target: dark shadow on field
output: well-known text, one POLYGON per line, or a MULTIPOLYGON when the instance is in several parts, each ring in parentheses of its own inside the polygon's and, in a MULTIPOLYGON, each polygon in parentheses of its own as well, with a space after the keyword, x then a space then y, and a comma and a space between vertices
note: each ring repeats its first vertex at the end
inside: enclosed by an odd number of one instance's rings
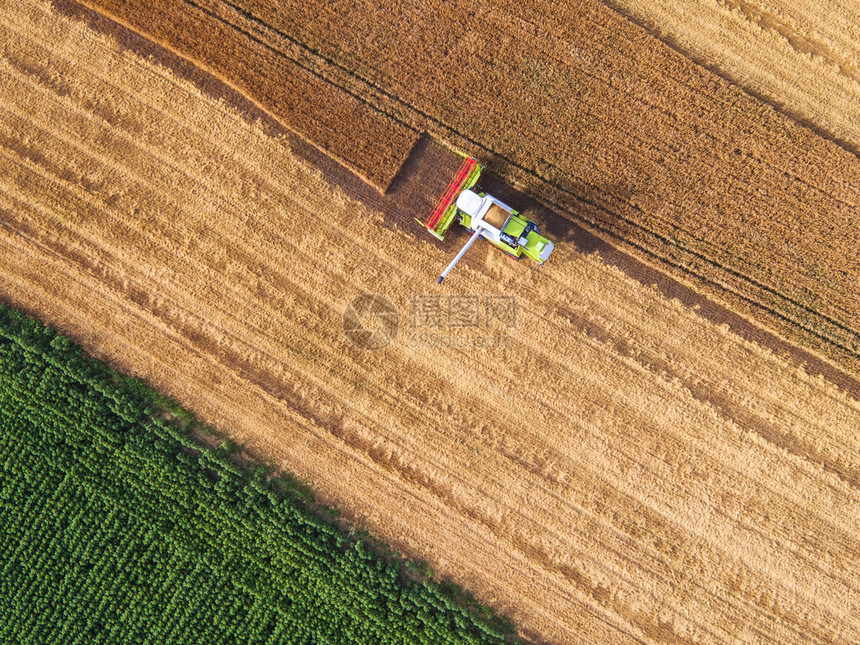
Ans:
MULTIPOLYGON (((802 366, 812 376, 820 375, 856 399, 860 399, 860 382, 804 348, 792 344, 714 301, 709 299, 688 286, 614 246, 601 237, 590 232, 564 216, 544 206, 535 199, 513 188, 496 176, 485 174, 481 180, 482 188, 537 222, 543 233, 558 245, 572 244, 578 252, 589 254, 598 252, 602 261, 617 268, 644 286, 652 286, 667 299, 676 299, 687 307, 695 309, 700 316, 717 325, 725 324, 740 337, 766 348, 795 365, 802 366)), ((591 208, 586 203, 582 208, 591 208)))

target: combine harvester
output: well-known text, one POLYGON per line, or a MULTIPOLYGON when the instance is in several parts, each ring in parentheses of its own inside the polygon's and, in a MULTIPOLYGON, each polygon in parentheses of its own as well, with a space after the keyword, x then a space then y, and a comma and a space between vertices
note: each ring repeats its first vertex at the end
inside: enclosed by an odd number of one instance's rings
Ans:
POLYGON ((454 178, 430 215, 424 222, 418 221, 440 240, 455 220, 474 233, 437 280, 440 284, 478 237, 483 237, 517 260, 524 255, 536 261, 540 266, 548 259, 554 247, 552 243, 541 235, 535 223, 492 196, 471 190, 478 181, 483 168, 475 159, 466 156, 454 178))

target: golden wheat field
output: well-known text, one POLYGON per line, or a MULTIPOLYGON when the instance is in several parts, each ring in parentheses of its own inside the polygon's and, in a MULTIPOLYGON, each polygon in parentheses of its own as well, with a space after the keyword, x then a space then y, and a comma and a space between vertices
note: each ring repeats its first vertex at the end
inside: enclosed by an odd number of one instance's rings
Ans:
POLYGON ((438 292, 433 279, 450 258, 451 242, 443 247, 332 183, 300 153, 295 139, 246 115, 40 0, 0 6, 0 298, 43 319, 126 372, 141 376, 259 455, 297 474, 350 519, 512 617, 524 638, 545 643, 853 643, 860 629, 860 404, 845 391, 607 264, 600 256, 563 243, 543 268, 512 261, 487 245, 475 247, 438 292), (350 334, 373 324, 356 298, 371 293, 383 312, 375 334, 350 334))
MULTIPOLYGON (((768 58, 757 55, 768 41, 745 40, 741 29, 710 25, 686 3, 678 5, 679 20, 665 20, 667 30, 681 19, 702 46, 738 36, 747 55, 722 76, 711 72, 709 54, 667 45, 627 17, 594 0, 529 1, 418 0, 393 6, 386 0, 346 0, 282 5, 271 0, 214 0, 174 3, 157 0, 82 0, 86 4, 216 74, 286 124, 384 189, 393 178, 414 134, 424 132, 488 161, 496 173, 574 222, 784 336, 826 355, 843 369, 860 375, 860 291, 854 278, 860 271, 856 217, 860 187, 860 160, 817 120, 779 107, 802 90, 852 124, 852 98, 835 90, 828 96, 827 76, 777 51, 768 58), (775 72, 793 82, 766 95, 745 81, 775 72), (353 137, 332 136, 330 124, 349 114, 353 137), (296 103, 295 94, 309 74, 316 90, 296 103)), ((808 33, 800 52, 826 41, 837 48, 850 41, 850 8, 825 19, 802 7, 794 24, 748 2, 741 7, 764 25, 778 25, 777 40, 808 33)))

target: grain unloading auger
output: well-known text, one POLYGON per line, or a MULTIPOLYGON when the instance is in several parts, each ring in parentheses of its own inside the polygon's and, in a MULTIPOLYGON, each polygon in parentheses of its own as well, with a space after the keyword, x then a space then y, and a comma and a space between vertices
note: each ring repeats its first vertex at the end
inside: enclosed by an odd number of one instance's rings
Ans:
POLYGON ((516 259, 526 256, 542 265, 549 257, 554 247, 552 243, 541 235, 535 223, 497 199, 485 193, 471 190, 477 183, 484 168, 472 157, 467 156, 429 217, 421 223, 436 237, 441 240, 453 222, 458 221, 473 234, 437 280, 440 284, 479 236, 486 239, 516 259))

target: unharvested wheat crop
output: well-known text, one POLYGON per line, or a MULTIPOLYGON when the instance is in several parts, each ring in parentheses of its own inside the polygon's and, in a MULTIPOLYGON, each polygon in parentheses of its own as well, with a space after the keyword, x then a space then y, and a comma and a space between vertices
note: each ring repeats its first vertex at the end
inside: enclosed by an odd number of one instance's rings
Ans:
POLYGON ((633 2, 626 0, 608 0, 608 4, 639 23, 683 53, 828 138, 834 139, 855 153, 860 152, 860 9, 854 2, 794 0, 787 2, 780 0, 698 0, 681 4, 660 0, 633 2))

